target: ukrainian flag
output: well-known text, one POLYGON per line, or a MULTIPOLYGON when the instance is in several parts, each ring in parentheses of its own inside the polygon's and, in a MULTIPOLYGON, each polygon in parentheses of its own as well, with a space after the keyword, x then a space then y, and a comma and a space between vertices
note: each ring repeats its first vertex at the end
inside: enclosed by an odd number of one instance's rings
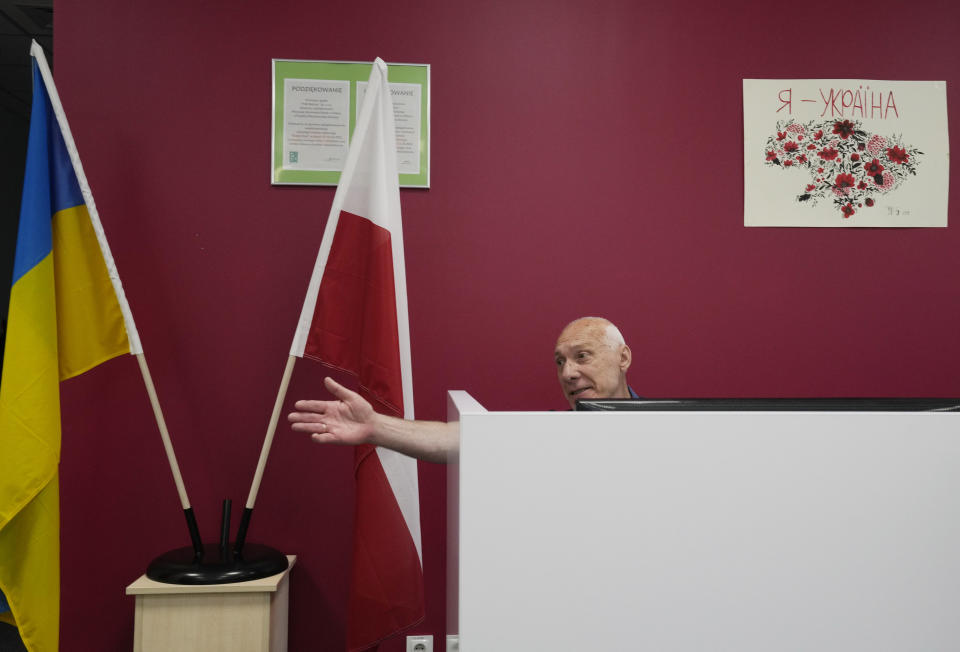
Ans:
POLYGON ((89 191, 85 201, 81 186, 87 186, 42 50, 34 43, 34 87, 26 167, 0 389, 0 588, 11 609, 0 618, 16 625, 29 652, 55 652, 58 648, 59 622, 59 514, 58 469, 60 446, 59 383, 125 352, 139 353, 139 340, 89 191))

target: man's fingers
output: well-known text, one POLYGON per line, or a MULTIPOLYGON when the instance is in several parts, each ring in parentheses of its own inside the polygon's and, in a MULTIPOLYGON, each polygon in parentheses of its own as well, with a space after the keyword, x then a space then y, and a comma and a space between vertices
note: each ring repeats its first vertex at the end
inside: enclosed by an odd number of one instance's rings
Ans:
POLYGON ((359 395, 343 386, 338 383, 330 377, 324 377, 324 383, 329 392, 335 396, 338 399, 342 401, 347 401, 355 397, 359 397, 359 395))
POLYGON ((295 403, 295 407, 298 411, 305 412, 313 412, 322 413, 326 411, 330 402, 318 400, 300 400, 295 403))
POLYGON ((337 427, 333 427, 329 424, 312 422, 314 423, 293 423, 291 426, 291 430, 295 432, 309 434, 320 434, 326 436, 332 436, 337 427))
POLYGON ((288 415, 288 419, 292 424, 303 423, 316 423, 321 422, 325 419, 330 417, 319 413, 311 412, 293 412, 288 415))

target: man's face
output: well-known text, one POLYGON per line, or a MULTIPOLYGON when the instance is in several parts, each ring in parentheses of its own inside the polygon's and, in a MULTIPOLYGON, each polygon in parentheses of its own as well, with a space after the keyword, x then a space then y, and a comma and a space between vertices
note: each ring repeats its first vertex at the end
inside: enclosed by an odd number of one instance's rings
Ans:
POLYGON ((607 322, 597 320, 580 320, 567 327, 561 334, 556 344, 555 359, 559 382, 569 403, 573 408, 577 399, 622 398, 629 397, 625 376, 631 360, 631 353, 626 345, 616 344, 608 339, 606 333, 607 322))

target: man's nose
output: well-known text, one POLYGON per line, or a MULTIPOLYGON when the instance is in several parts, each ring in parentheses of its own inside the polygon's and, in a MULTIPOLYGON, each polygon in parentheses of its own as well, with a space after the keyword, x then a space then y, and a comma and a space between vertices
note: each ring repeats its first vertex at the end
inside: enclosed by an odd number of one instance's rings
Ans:
POLYGON ((579 375, 579 369, 575 362, 567 360, 563 365, 561 369, 561 377, 566 380, 571 380, 577 378, 579 375))

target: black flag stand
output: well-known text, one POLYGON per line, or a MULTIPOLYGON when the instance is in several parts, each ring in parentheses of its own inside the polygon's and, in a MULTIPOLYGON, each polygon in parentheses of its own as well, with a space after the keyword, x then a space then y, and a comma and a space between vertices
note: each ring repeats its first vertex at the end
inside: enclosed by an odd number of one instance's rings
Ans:
MULTIPOLYGON (((219 544, 203 544, 194 515, 179 477, 179 469, 174 467, 188 524, 192 546, 174 549, 157 557, 147 566, 146 577, 157 582, 190 585, 222 584, 252 580, 274 575, 288 569, 287 556, 267 545, 245 543, 255 501, 287 388, 296 357, 289 356, 261 452, 234 546, 230 546, 229 535, 231 499, 224 499, 219 544)), ((158 416, 161 432, 166 432, 162 419, 158 416)), ((172 445, 169 449, 172 459, 172 445)))
POLYGON ((244 544, 243 540, 249 523, 251 509, 246 509, 241 524, 242 530, 234 547, 230 547, 229 532, 231 501, 228 497, 223 503, 220 537, 219 543, 202 544, 192 509, 187 510, 187 519, 193 545, 172 550, 156 558, 149 564, 146 574, 149 579, 165 583, 191 585, 220 584, 246 581, 271 576, 286 570, 288 563, 287 557, 272 547, 256 544, 244 544))
POLYGON ((230 500, 226 499, 224 503, 219 544, 198 545, 199 535, 195 536, 196 526, 195 521, 190 532, 195 547, 185 547, 170 551, 153 560, 148 567, 146 575, 150 579, 161 582, 181 584, 220 584, 256 579, 276 574, 286 569, 288 565, 287 557, 272 547, 259 544, 246 544, 246 537, 263 474, 296 358, 291 355, 287 361, 248 497, 232 550, 229 544, 230 500))
POLYGON ((156 558, 148 566, 146 575, 149 579, 165 583, 195 585, 232 583, 267 577, 284 571, 289 565, 286 556, 270 546, 245 542, 256 498, 296 358, 289 356, 263 444, 251 487, 233 548, 229 546, 230 498, 224 501, 219 544, 201 544, 192 510, 187 515, 193 546, 175 549, 156 558))
MULTIPOLYGON (((159 404, 155 388, 143 355, 137 354, 138 360, 184 512, 192 545, 172 550, 156 558, 148 565, 146 574, 149 579, 164 583, 197 585, 230 583, 266 577, 279 573, 288 567, 287 558, 275 549, 266 546, 252 545, 244 547, 241 543, 234 552, 229 546, 230 499, 224 500, 222 524, 219 544, 203 544, 193 509, 189 501, 159 404)), ((249 523, 249 514, 245 514, 244 522, 249 523)))

